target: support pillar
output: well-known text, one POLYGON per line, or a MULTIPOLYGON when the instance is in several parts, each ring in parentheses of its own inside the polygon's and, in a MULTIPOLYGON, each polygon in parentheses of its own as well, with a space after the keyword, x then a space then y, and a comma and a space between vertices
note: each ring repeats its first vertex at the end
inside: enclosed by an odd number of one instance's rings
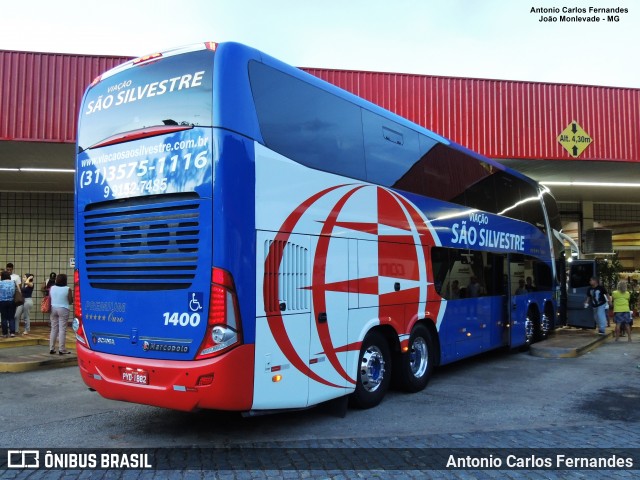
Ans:
POLYGON ((585 252, 586 231, 594 228, 594 210, 592 201, 584 201, 584 199, 581 203, 581 219, 579 227, 579 235, 580 241, 581 251, 585 252))

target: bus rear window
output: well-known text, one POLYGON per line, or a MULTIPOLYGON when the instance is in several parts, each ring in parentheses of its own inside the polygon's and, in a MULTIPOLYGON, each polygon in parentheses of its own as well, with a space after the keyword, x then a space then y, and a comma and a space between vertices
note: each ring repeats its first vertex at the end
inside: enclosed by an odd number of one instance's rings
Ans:
POLYGON ((210 126, 212 122, 212 80, 214 52, 207 50, 172 56, 130 68, 108 77, 87 91, 80 113, 78 145, 81 151, 117 134, 151 127, 176 125, 195 126, 210 126))

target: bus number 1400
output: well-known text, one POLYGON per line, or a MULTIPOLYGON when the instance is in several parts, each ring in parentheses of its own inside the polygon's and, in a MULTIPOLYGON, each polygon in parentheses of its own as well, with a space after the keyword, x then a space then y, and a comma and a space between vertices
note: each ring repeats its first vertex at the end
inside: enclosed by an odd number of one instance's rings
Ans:
POLYGON ((168 325, 181 326, 185 327, 188 326, 197 327, 200 322, 200 313, 190 313, 186 312, 182 313, 174 312, 166 312, 163 313, 164 319, 164 325, 168 325))

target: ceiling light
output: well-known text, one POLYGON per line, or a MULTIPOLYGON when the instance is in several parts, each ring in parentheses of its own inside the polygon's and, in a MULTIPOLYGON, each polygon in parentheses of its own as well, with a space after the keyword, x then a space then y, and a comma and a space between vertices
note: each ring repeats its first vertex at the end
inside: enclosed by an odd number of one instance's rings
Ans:
POLYGON ((51 168, 19 168, 20 172, 31 172, 52 173, 50 172, 59 173, 75 173, 74 169, 51 168))
POLYGON ((640 183, 609 182, 597 182, 575 181, 564 182, 548 181, 540 182, 544 185, 549 186, 574 186, 597 187, 640 187, 640 183))

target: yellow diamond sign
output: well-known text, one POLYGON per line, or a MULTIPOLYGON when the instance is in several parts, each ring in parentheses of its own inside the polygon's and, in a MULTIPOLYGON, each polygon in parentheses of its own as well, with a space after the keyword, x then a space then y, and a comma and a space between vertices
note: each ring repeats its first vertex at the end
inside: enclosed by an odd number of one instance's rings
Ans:
POLYGON ((562 132, 557 138, 558 142, 565 148, 572 157, 576 158, 591 144, 592 140, 591 138, 576 121, 572 121, 562 132))

